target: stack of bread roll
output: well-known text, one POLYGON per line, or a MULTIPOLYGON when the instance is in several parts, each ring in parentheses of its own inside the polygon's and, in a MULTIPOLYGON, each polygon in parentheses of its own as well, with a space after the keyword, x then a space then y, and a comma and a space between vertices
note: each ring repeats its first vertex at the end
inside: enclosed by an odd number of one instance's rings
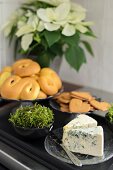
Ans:
POLYGON ((62 86, 62 82, 60 78, 56 72, 50 68, 43 68, 41 69, 40 65, 36 62, 35 62, 30 59, 22 59, 17 61, 10 67, 11 66, 4 67, 0 74, 0 93, 1 97, 8 99, 14 99, 18 100, 18 99, 23 100, 27 100, 44 99, 48 97, 46 96, 52 96, 56 94, 62 86))

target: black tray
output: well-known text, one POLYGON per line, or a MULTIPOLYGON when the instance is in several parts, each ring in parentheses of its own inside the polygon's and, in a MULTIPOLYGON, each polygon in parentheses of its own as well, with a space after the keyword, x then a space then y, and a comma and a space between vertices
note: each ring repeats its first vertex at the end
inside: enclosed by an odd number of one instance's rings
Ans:
MULTIPOLYGON (((45 138, 43 138, 35 140, 28 140, 21 137, 15 132, 13 128, 8 121, 9 114, 14 107, 19 105, 21 103, 15 102, 13 103, 11 103, 1 108, 0 109, 0 140, 2 137, 2 140, 10 146, 22 152, 30 157, 34 160, 42 164, 50 169, 55 170, 94 170, 96 167, 96 170, 101 170, 99 169, 105 170, 109 169, 112 165, 113 159, 110 159, 110 160, 100 164, 91 166, 84 166, 80 168, 73 165, 68 164, 61 161, 49 155, 45 150, 44 146, 44 142, 45 138)), ((105 119, 94 115, 92 115, 96 120, 105 123, 105 119)))
POLYGON ((8 104, 13 102, 10 101, 5 101, 0 98, 0 109, 3 105, 4 106, 8 104))

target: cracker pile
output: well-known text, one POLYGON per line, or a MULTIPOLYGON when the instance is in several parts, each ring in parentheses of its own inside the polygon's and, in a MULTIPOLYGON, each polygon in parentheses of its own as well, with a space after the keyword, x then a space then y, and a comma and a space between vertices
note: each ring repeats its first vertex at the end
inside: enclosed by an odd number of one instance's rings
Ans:
POLYGON ((102 101, 104 102, 100 102, 95 99, 89 92, 72 91, 70 92, 64 92, 54 98, 59 104, 60 106, 60 110, 63 112, 68 112, 81 113, 85 113, 90 112, 96 110, 107 111, 111 105, 109 103, 102 101))

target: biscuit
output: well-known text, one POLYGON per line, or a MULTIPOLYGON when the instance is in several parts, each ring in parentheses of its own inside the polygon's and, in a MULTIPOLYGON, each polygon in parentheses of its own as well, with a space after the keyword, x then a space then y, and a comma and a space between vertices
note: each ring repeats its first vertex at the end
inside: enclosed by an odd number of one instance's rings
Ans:
POLYGON ((96 109, 94 107, 90 106, 90 111, 94 111, 96 109))
POLYGON ((90 103, 93 107, 99 110, 103 111, 107 111, 110 107, 111 105, 109 103, 105 102, 100 102, 95 100, 91 100, 90 103))
POLYGON ((69 108, 69 105, 68 104, 60 103, 59 103, 61 107, 68 108, 69 108))
POLYGON ((82 98, 71 94, 71 97, 77 99, 84 101, 86 100, 82 98))
POLYGON ((59 103, 60 107, 60 110, 63 111, 65 110, 66 113, 66 110, 70 112, 81 113, 86 113, 91 111, 91 112, 95 110, 96 109, 98 109, 104 111, 108 110, 108 109, 110 106, 110 104, 106 102, 100 102, 96 101, 94 97, 88 92, 85 92, 74 91, 70 92, 64 92, 59 95, 54 97, 55 100, 56 98, 56 102, 59 103))
POLYGON ((79 97, 83 99, 84 100, 88 100, 89 101, 93 99, 91 98, 93 98, 89 92, 83 92, 77 91, 73 91, 70 93, 76 97, 79 97))
POLYGON ((62 103, 65 103, 66 104, 70 102, 70 100, 62 98, 59 98, 58 101, 62 103))
POLYGON ((76 99, 72 99, 69 104, 69 108, 71 112, 80 113, 86 113, 90 111, 90 105, 86 103, 81 101, 81 100, 76 99))
POLYGON ((64 93, 59 94, 61 95, 55 96, 55 99, 63 98, 67 100, 70 100, 71 98, 71 96, 69 92, 62 92, 64 93))
POLYGON ((69 109, 68 108, 60 107, 60 110, 63 112, 69 112, 69 109))

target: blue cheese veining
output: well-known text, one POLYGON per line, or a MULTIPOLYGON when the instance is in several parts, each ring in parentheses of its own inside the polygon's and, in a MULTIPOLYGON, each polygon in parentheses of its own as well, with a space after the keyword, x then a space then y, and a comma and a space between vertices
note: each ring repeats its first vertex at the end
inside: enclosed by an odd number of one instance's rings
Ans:
POLYGON ((98 127, 85 128, 69 129, 64 130, 62 141, 65 147, 69 150, 73 152, 84 154, 86 154, 94 156, 103 156, 104 139, 103 138, 103 128, 100 126, 96 126, 98 127))

